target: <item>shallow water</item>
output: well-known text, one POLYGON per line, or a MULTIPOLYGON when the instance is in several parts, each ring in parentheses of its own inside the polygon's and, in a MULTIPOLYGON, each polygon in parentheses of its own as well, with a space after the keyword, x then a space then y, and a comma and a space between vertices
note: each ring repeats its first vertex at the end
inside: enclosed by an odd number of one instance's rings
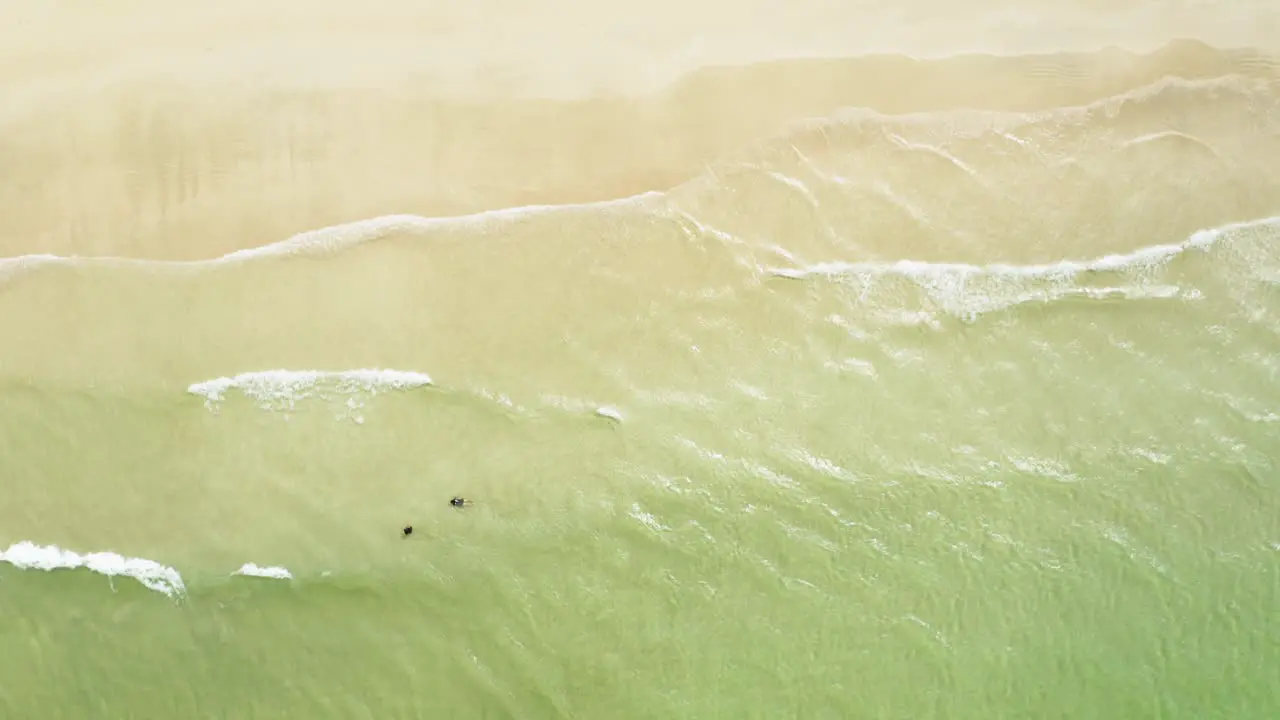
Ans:
MULTIPOLYGON (((1272 718, 1280 709, 1280 492, 1276 461, 1280 438, 1280 66, 1263 50, 1224 50, 1189 39, 1135 51, 1082 49, 1063 37, 1056 47, 963 57, 939 39, 937 58, 868 57, 869 47, 843 46, 841 59, 771 62, 781 45, 639 91, 616 64, 609 96, 510 98, 486 75, 468 100, 449 86, 323 82, 320 68, 231 87, 235 73, 209 60, 185 87, 122 49, 97 75, 64 47, 63 65, 14 44, 3 72, 28 78, 0 146, 17 180, 0 187, 0 338, 0 704, 4 717, 1105 717, 1272 718)), ((1239 4, 1201 37, 1247 45, 1270 11, 1239 4)), ((154 38, 180 17, 217 46, 239 9, 207 28, 178 11, 135 30, 154 38)), ((562 78, 549 58, 525 79, 562 78)), ((309 17, 330 24, 340 5, 324 4, 309 17)), ((390 20, 372 11, 352 37, 390 20)), ((819 17, 796 12, 784 21, 815 28, 819 17)), ((706 45, 730 57, 728 31, 706 45)))

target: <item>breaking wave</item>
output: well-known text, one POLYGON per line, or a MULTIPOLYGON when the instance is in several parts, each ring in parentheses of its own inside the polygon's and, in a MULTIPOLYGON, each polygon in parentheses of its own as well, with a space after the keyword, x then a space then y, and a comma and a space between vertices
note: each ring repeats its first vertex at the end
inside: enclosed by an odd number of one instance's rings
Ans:
POLYGON ((288 370, 281 369, 241 373, 232 377, 221 377, 192 384, 187 392, 205 398, 206 407, 216 411, 229 391, 236 390, 254 401, 263 409, 292 409, 298 401, 313 396, 325 397, 329 394, 352 395, 358 393, 373 395, 383 392, 428 387, 434 383, 426 373, 384 369, 359 369, 342 371, 288 370))
POLYGON ((52 545, 42 546, 24 541, 10 546, 7 550, 0 552, 0 560, 20 569, 33 569, 47 571, 82 568, 109 577, 131 577, 149 589, 172 597, 186 594, 186 588, 181 576, 175 569, 147 559, 126 557, 114 552, 100 552, 81 554, 52 545))
POLYGON ((268 566, 264 567, 253 563, 246 563, 232 574, 234 575, 261 578, 286 580, 294 578, 292 574, 287 568, 276 566, 268 566))
POLYGON ((1199 290, 1181 288, 1158 273, 1174 260, 1191 252, 1207 252, 1224 237, 1241 230, 1280 228, 1280 215, 1201 230, 1181 243, 1150 246, 1125 254, 1116 254, 1085 260, 1064 260, 1056 263, 1019 265, 1003 263, 981 265, 962 263, 941 263, 904 260, 892 262, 823 262, 791 268, 771 267, 766 270, 775 277, 794 280, 817 279, 836 281, 852 287, 864 297, 873 290, 887 291, 897 283, 909 283, 943 311, 969 320, 983 313, 1028 303, 1077 298, 1098 300, 1121 299, 1198 299, 1199 290), (1082 282, 1085 277, 1120 280, 1120 284, 1089 285, 1082 282))
MULTIPOLYGON (((232 391, 238 392, 263 410, 288 411, 296 409, 299 402, 311 398, 327 401, 345 397, 345 408, 350 419, 359 424, 364 423, 362 397, 373 397, 385 393, 438 387, 430 376, 423 372, 388 369, 361 369, 334 371, 276 369, 241 373, 230 377, 220 377, 191 384, 186 392, 203 398, 207 409, 216 413, 232 391)), ((625 419, 622 410, 612 405, 591 403, 553 395, 542 397, 543 407, 576 415, 589 415, 618 423, 625 419)), ((535 411, 511 400, 507 395, 473 387, 459 392, 520 416, 533 416, 535 411)))
MULTIPOLYGON (((170 597, 187 596, 187 587, 179 571, 172 567, 144 558, 127 557, 110 551, 82 554, 53 545, 40 545, 27 541, 21 541, 0 552, 0 561, 22 570, 38 570, 47 571, 84 569, 110 578, 123 577, 132 578, 147 588, 170 597)), ((290 570, 280 566, 260 566, 254 563, 246 563, 230 575, 285 580, 294 579, 290 570)))
POLYGON ((528 218, 559 213, 577 213, 646 206, 661 198, 663 193, 650 192, 629 197, 592 203, 526 206, 497 209, 462 216, 428 217, 410 214, 398 214, 373 217, 302 232, 280 241, 236 251, 214 258, 191 260, 161 260, 107 256, 89 257, 31 254, 0 259, 0 283, 34 271, 55 267, 95 265, 155 268, 196 269, 218 267, 273 258, 333 256, 347 249, 396 234, 425 234, 433 231, 491 229, 496 225, 514 223, 528 218))

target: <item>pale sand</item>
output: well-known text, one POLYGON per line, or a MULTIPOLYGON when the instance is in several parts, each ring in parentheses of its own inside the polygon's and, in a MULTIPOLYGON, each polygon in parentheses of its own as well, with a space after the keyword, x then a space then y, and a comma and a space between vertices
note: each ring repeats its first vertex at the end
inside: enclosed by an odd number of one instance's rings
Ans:
POLYGON ((1276 8, 1208 8, 1171 13, 1154 4, 1041 3, 992 22, 971 3, 868 4, 728 2, 591 3, 573 0, 549 3, 486 2, 432 10, 412 1, 169 3, 118 0, 53 6, 7 2, 0 25, 0 158, 7 180, 0 188, 0 257, 32 253, 198 259, 277 241, 297 232, 389 213, 452 215, 526 204, 593 201, 670 188, 700 171, 706 164, 803 118, 826 115, 846 105, 896 112, 958 107, 1027 110, 1084 103, 1173 74, 1197 78, 1233 71, 1274 76, 1274 65, 1235 62, 1195 42, 1165 46, 1170 37, 1193 36, 1228 46, 1274 42, 1276 8), (775 63, 773 58, 892 52, 936 56, 968 51, 1052 53, 1064 49, 1092 50, 1113 43, 1133 51, 1007 59, 971 57, 921 63, 902 57, 775 63), (738 69, 704 69, 730 63, 747 63, 738 69))

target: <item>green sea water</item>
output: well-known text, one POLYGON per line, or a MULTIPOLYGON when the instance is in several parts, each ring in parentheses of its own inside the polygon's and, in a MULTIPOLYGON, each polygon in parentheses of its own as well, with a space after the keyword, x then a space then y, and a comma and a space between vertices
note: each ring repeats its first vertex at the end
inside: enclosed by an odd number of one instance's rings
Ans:
POLYGON ((1244 63, 1205 80, 1167 79, 1077 106, 1012 113, 969 110, 891 116, 858 107, 762 138, 677 187, 617 202, 504 211, 444 221, 408 215, 358 221, 220 259, 186 262, 25 257, 0 264, 0 718, 1273 718, 1280 714, 1280 181, 1280 94, 1272 68, 1244 63))

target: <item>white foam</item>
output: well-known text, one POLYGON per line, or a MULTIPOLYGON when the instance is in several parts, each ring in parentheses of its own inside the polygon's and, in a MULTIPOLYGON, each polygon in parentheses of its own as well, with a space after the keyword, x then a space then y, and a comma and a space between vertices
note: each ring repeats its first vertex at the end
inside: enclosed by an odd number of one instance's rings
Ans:
POLYGON ((1174 130, 1165 130, 1145 134, 1128 140, 1122 143, 1122 147, 1135 147, 1170 139, 1175 139, 1196 145, 1216 157, 1220 157, 1219 153, 1208 143, 1201 139, 1189 134, 1174 130))
POLYGON ((99 552, 83 555, 54 546, 41 546, 23 540, 0 553, 0 560, 20 569, 35 569, 47 571, 83 568, 109 577, 124 576, 133 578, 149 589, 171 596, 185 594, 185 586, 180 575, 175 569, 147 559, 125 557, 113 552, 99 552))
POLYGON ((890 140, 903 149, 929 154, 937 157, 947 162, 971 177, 977 178, 978 174, 973 168, 942 148, 922 143, 913 142, 891 132, 888 136, 890 140))
POLYGON ((946 309, 962 316, 1029 302, 1049 301, 1073 297, 1093 298, 1164 299, 1188 296, 1172 285, 1149 285, 1150 276, 1142 273, 1163 266, 1178 256, 1191 251, 1208 251, 1227 233, 1259 227, 1280 227, 1280 215, 1198 231, 1181 243, 1149 246, 1124 254, 1114 254, 1083 260, 1063 260, 1055 263, 1022 265, 1003 263, 980 265, 965 263, 944 263, 903 260, 892 262, 823 262, 792 268, 771 268, 767 271, 778 277, 793 279, 817 277, 856 281, 866 285, 895 278, 909 280, 926 291, 946 309), (1130 274, 1139 284, 1134 286, 1084 287, 1074 284, 1080 276, 1095 273, 1130 274), (1030 280, 1046 281, 1050 288, 1030 291, 1016 284, 1030 280))
POLYGON ((628 515, 656 533, 669 532, 672 528, 660 522, 656 516, 642 509, 637 502, 631 508, 628 515))
POLYGON ((346 248, 395 233, 409 233, 426 231, 443 225, 448 221, 407 214, 396 214, 371 218, 303 232, 282 240, 267 245, 234 251, 209 262, 237 262, 267 257, 332 254, 346 248))
POLYGON ((397 233, 423 233, 445 229, 486 226, 501 222, 512 222, 541 215, 642 204, 661 197, 660 192, 647 192, 639 195, 598 202, 557 205, 534 205, 504 208, 457 216, 429 217, 410 214, 395 214, 374 217, 306 231, 266 245, 238 250, 219 257, 183 261, 103 256, 95 257, 62 256, 45 254, 0 258, 0 283, 19 273, 50 265, 70 265, 90 263, 120 265, 198 267, 214 266, 277 257, 331 255, 347 248, 397 233))
POLYGON ((294 370, 279 369, 244 373, 231 377, 221 377, 196 383, 188 387, 188 392, 205 398, 205 406, 215 410, 229 391, 235 389, 267 409, 291 409, 299 400, 315 395, 323 396, 328 391, 344 394, 364 393, 374 395, 384 391, 417 388, 433 385, 432 379, 424 373, 386 369, 360 369, 340 371, 294 370))
POLYGON ((531 205, 489 210, 460 216, 428 217, 409 214, 387 215, 305 232, 268 245, 246 249, 227 254, 217 260, 227 262, 273 256, 287 256, 303 254, 331 254, 342 249, 394 233, 421 233, 442 229, 485 226, 500 222, 512 222, 530 217, 555 213, 602 209, 643 203, 662 196, 660 192, 653 191, 608 201, 556 205, 531 205))
MULTIPOLYGON (((1215 99, 1226 91, 1244 95, 1261 94, 1270 96, 1272 80, 1231 74, 1210 78, 1188 79, 1168 75, 1147 85, 1134 87, 1118 94, 1097 99, 1081 105, 1071 105, 1025 111, 1004 111, 967 108, 890 113, 863 106, 846 106, 827 116, 809 118, 790 124, 780 137, 792 145, 795 132, 820 132, 847 127, 869 126, 879 133, 885 127, 901 126, 926 127, 945 122, 950 137, 970 137, 989 132, 995 132, 1020 145, 1028 144, 1026 140, 1013 134, 1025 126, 1048 122, 1059 124, 1073 120, 1087 122, 1101 114, 1114 119, 1127 104, 1141 105, 1173 92, 1190 92, 1203 93, 1215 99)), ((905 147, 917 144, 900 137, 896 139, 887 133, 888 140, 905 147)), ((932 146, 917 145, 921 149, 934 150, 932 146)))
MULTIPOLYGON (((697 235, 714 238, 727 245, 736 246, 748 246, 746 241, 726 231, 721 230, 706 223, 686 212, 677 210, 676 215, 691 225, 697 231, 697 235)), ((686 234, 692 237, 694 234, 689 232, 688 228, 684 228, 686 234)))
POLYGON ((544 394, 539 397, 543 404, 552 407, 571 413, 578 414, 590 413, 596 416, 622 423, 624 416, 619 409, 610 405, 596 405, 594 401, 590 400, 554 394, 544 394))
MULTIPOLYGON (((943 275, 998 275, 1028 277, 1063 278, 1090 272, 1120 271, 1136 267, 1159 265, 1191 249, 1205 249, 1213 244, 1225 228, 1197 232, 1184 243, 1144 247, 1127 254, 1114 254, 1087 260, 1064 260, 1056 263, 1018 265, 1003 263, 980 265, 963 263, 928 262, 903 259, 893 262, 829 262, 817 263, 798 268, 771 268, 770 272, 776 276, 797 279, 813 276, 894 275, 925 278, 943 275)), ((1268 224, 1280 222, 1280 218, 1268 218, 1255 224, 1268 224)))
POLYGON ((0 283, 22 274, 45 266, 54 265, 69 261, 70 259, 48 254, 31 254, 13 257, 0 258, 0 283))
POLYGON ((807 185, 797 178, 792 177, 779 172, 770 170, 764 174, 783 184, 799 192, 811 206, 816 207, 819 205, 817 198, 807 185))
POLYGON ((288 580, 293 578, 291 573, 287 568, 276 566, 259 566, 253 563, 246 563, 232 574, 236 575, 262 578, 288 580))
POLYGON ((824 367, 843 372, 854 372, 873 379, 879 376, 873 363, 859 358, 847 357, 838 361, 828 361, 824 363, 824 367))
POLYGON ((610 406, 601 406, 596 409, 595 413, 597 416, 619 422, 623 422, 623 416, 619 410, 610 406))
POLYGON ((468 390, 472 395, 482 398, 499 406, 505 411, 512 412, 520 415, 531 416, 535 414, 532 410, 516 402, 507 394, 490 390, 482 387, 473 387, 468 390))

